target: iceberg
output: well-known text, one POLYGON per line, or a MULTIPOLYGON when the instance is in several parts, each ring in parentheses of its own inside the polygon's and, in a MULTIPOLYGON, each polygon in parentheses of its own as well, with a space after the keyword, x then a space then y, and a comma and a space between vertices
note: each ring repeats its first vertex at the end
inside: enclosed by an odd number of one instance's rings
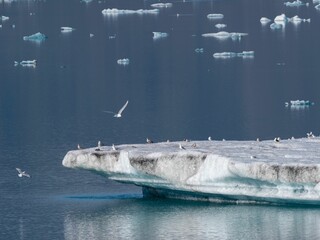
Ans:
POLYGON ((164 32, 153 32, 153 39, 155 40, 168 37, 169 34, 164 32))
POLYGON ((71 32, 75 30, 75 28, 69 27, 61 27, 61 32, 64 33, 71 32))
POLYGON ((123 58, 125 59, 118 59, 117 62, 119 65, 128 65, 130 62, 131 61, 127 58, 123 58))
POLYGON ((150 195, 167 197, 218 202, 251 203, 280 203, 307 204, 320 205, 320 137, 313 137, 276 141, 272 140, 258 141, 201 141, 179 142, 168 142, 148 144, 130 144, 118 145, 115 150, 110 146, 103 146, 98 149, 92 148, 68 151, 62 162, 63 166, 70 168, 87 170, 119 182, 135 184, 142 187, 144 196, 150 195), (183 145, 183 149, 179 148, 179 144, 183 145))
POLYGON ((151 7, 156 8, 167 8, 172 7, 173 4, 171 3, 154 3, 156 4, 151 4, 151 7))
POLYGON ((212 20, 219 19, 223 19, 224 17, 224 15, 222 14, 208 14, 207 17, 209 19, 214 19, 212 20))
POLYGON ((285 2, 284 5, 290 7, 298 7, 302 6, 306 5, 304 6, 309 6, 309 3, 305 3, 299 0, 295 0, 297 1, 289 2, 285 2))
POLYGON ((285 25, 289 20, 288 16, 287 18, 285 14, 281 14, 281 15, 276 16, 274 20, 275 23, 285 25))
POLYGON ((43 34, 39 32, 34 34, 33 34, 29 36, 25 36, 24 35, 23 40, 30 41, 40 42, 44 41, 47 37, 43 34))
POLYGON ((213 56, 215 58, 225 58, 223 59, 230 58, 240 57, 245 58, 253 58, 254 56, 254 51, 245 51, 238 53, 232 52, 228 52, 214 53, 213 56))
POLYGON ((225 24, 218 23, 220 24, 216 24, 215 27, 219 29, 222 29, 227 27, 227 25, 225 24))
POLYGON ((230 38, 233 40, 240 40, 243 36, 247 36, 249 34, 245 33, 240 33, 232 32, 230 33, 225 31, 221 31, 217 33, 206 33, 201 35, 204 37, 212 37, 217 38, 223 40, 230 38))
POLYGON ((103 15, 118 15, 135 14, 157 14, 159 13, 159 9, 153 9, 149 10, 145 9, 133 10, 119 9, 115 8, 111 9, 110 8, 106 9, 103 9, 102 12, 103 15))

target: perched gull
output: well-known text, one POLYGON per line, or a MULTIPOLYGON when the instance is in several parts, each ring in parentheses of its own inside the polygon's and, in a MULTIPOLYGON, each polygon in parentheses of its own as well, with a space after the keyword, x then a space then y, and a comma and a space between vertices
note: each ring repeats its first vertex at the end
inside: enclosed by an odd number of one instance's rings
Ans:
POLYGON ((179 149, 185 150, 185 149, 180 143, 179 145, 179 149))
POLYGON ((307 133, 307 137, 310 138, 312 138, 316 136, 311 132, 309 133, 307 133))
POLYGON ((112 144, 112 150, 116 151, 116 148, 114 144, 112 144))
POLYGON ((114 114, 114 117, 119 118, 122 116, 123 115, 121 115, 124 110, 127 106, 128 105, 128 101, 126 101, 126 102, 122 108, 117 112, 119 113, 115 113, 110 111, 105 111, 103 112, 110 113, 114 114))
POLYGON ((79 144, 77 146, 78 150, 81 150, 82 149, 79 144))
POLYGON ((209 136, 208 139, 208 141, 212 141, 211 136, 209 136))
POLYGON ((20 178, 24 176, 27 177, 31 178, 30 177, 30 175, 26 173, 26 172, 21 170, 20 168, 16 168, 17 172, 18 170, 18 175, 20 178))
POLYGON ((101 141, 98 141, 98 147, 99 149, 102 145, 101 141))
POLYGON ((276 137, 278 138, 274 138, 275 143, 276 142, 280 142, 280 137, 276 137))
POLYGON ((190 145, 195 148, 197 146, 195 142, 194 144, 190 145))

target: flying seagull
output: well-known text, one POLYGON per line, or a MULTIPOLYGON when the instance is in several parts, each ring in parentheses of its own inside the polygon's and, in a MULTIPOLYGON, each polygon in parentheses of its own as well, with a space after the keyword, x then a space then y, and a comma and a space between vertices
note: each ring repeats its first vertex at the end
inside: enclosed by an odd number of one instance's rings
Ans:
POLYGON ((118 111, 118 113, 113 112, 109 111, 104 111, 102 112, 110 113, 114 114, 114 117, 119 118, 122 116, 123 115, 121 115, 124 110, 127 106, 129 101, 126 101, 126 102, 122 108, 118 111))
POLYGON ((30 175, 26 173, 26 172, 21 170, 20 168, 16 168, 17 172, 18 170, 18 175, 20 178, 24 176, 27 177, 31 178, 30 177, 30 175))

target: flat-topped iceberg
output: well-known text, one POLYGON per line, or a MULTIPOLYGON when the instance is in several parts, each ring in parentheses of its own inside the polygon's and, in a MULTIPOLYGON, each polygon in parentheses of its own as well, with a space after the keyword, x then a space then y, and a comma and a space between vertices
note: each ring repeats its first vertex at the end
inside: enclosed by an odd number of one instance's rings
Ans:
POLYGON ((45 40, 47 38, 46 35, 43 34, 39 32, 34 34, 33 34, 29 36, 25 36, 24 35, 23 40, 30 41, 41 42, 45 40))
POLYGON ((62 163, 66 167, 78 169, 85 169, 119 182, 130 183, 143 187, 144 193, 169 197, 194 199, 210 201, 247 202, 255 201, 281 203, 320 204, 320 138, 313 136, 308 138, 284 140, 250 141, 201 141, 179 142, 168 142, 148 144, 132 144, 85 149, 69 151, 64 158, 62 163))
POLYGON ((104 9, 102 10, 102 14, 107 15, 117 15, 134 14, 157 14, 159 13, 159 9, 150 9, 152 10, 147 9, 129 10, 123 9, 111 8, 113 9, 107 8, 109 9, 104 9))

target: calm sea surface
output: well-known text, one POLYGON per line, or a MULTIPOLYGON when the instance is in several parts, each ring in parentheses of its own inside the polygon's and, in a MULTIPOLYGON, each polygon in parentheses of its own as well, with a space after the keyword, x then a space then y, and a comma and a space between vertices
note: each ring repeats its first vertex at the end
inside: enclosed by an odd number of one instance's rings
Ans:
POLYGON ((320 108, 320 31, 320 13, 311 2, 309 7, 285 7, 282 0, 256 0, 174 1, 171 8, 160 9, 160 14, 103 16, 101 12, 104 8, 135 9, 149 9, 154 0, 113 0, 85 2, 78 0, 16 1, 0 0, 0 16, 8 16, 9 20, 0 23, 0 239, 216 239, 320 239, 320 208, 286 206, 226 205, 156 199, 142 199, 141 188, 112 182, 89 172, 66 169, 61 164, 64 155, 79 144, 83 147, 93 147, 100 139, 104 144, 143 143, 147 136, 155 141, 191 139, 234 139, 238 140, 301 137, 311 130, 319 136, 320 108), (289 22, 284 29, 272 31, 268 25, 262 26, 259 20, 263 16, 272 19, 282 13, 312 20, 295 25, 289 22), (226 31, 249 33, 240 40, 205 38, 200 34, 220 31, 214 27, 216 23, 227 23, 226 31), (254 58, 213 59, 213 54, 219 52, 237 52, 255 51, 254 58), (285 102, 296 99, 313 101, 315 105, 298 109, 285 107, 285 102), (48 38, 42 42, 23 41, 23 37, 37 32, 44 33, 48 38), (127 100, 129 104, 121 119, 116 119, 104 111, 117 111, 127 100), (36 67, 14 66, 14 61, 37 59, 36 67), (15 167, 21 168, 31 174, 31 178, 18 178, 15 167), (206 16, 210 13, 224 13, 223 20, 209 20, 206 16), (165 32, 170 35, 166 38, 154 40, 152 32, 165 32), (75 31, 66 34, 59 31, 62 26, 74 27, 75 31), (130 65, 117 65, 117 59, 130 58, 130 65), (203 48, 203 53, 196 53, 195 48, 203 48))

